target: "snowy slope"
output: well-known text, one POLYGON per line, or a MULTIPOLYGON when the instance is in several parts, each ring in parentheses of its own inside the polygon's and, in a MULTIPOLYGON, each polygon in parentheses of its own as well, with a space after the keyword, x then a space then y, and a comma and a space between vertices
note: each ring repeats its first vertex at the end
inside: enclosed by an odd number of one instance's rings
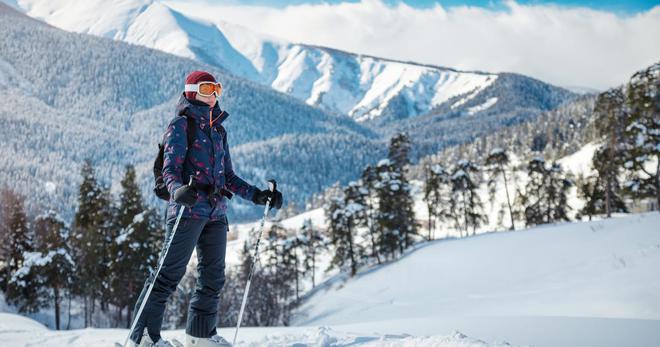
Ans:
POLYGON ((656 212, 608 220, 537 227, 523 231, 492 233, 464 239, 435 241, 424 245, 395 262, 360 274, 355 279, 331 281, 308 298, 297 321, 301 325, 345 325, 361 331, 395 331, 416 334, 442 334, 454 329, 491 340, 506 338, 510 343, 540 346, 651 346, 660 343, 660 234, 660 214, 656 212))
MULTIPOLYGON (((528 345, 535 346, 625 346, 630 347, 657 346, 660 339, 660 235, 657 228, 660 213, 649 213, 602 221, 544 226, 522 231, 493 233, 462 239, 437 241, 424 244, 397 261, 362 273, 345 283, 336 278, 319 287, 306 301, 297 320, 297 327, 247 328, 241 330, 238 346, 492 346, 528 345), (476 340, 461 333, 481 338, 476 340)), ((126 329, 89 329, 66 331, 52 331, 29 319, 4 312, 0 317, 0 346, 106 346, 125 337, 126 329)), ((182 339, 183 331, 164 331, 164 337, 182 339)), ((231 337, 234 329, 220 329, 219 334, 231 337)))
MULTIPOLYGON (((404 334, 357 334, 340 331, 327 327, 306 327, 304 328, 242 328, 236 346, 262 347, 303 346, 331 347, 348 346, 393 346, 444 347, 471 347, 510 346, 502 344, 488 344, 482 341, 473 339, 457 332, 444 336, 430 336, 416 337, 404 334)), ((24 347, 32 346, 49 347, 70 347, 111 346, 116 342, 123 342, 127 333, 125 329, 84 329, 65 331, 55 331, 49 330, 40 324, 27 318, 11 314, 0 313, 0 345, 4 347, 24 347)), ((170 339, 175 338, 183 342, 185 336, 183 330, 162 332, 164 337, 170 339)), ((233 335, 233 329, 219 329, 219 334, 229 338, 233 335)))
POLYGON ((392 61, 373 57, 356 55, 331 49, 291 43, 252 32, 246 28, 217 20, 211 22, 198 18, 199 12, 187 16, 168 7, 158 1, 146 0, 131 0, 116 2, 93 0, 84 2, 69 0, 18 0, 17 5, 28 15, 65 30, 107 37, 160 50, 226 68, 239 76, 259 82, 313 105, 361 120, 376 118, 382 115, 410 117, 425 113, 454 97, 464 95, 460 102, 463 103, 494 82, 499 75, 479 72, 463 72, 444 68, 392 61))

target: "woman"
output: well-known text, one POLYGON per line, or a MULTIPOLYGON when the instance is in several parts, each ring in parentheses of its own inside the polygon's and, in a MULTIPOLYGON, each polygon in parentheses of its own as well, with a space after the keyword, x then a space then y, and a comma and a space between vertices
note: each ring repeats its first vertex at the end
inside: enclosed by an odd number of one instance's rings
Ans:
MULTIPOLYGON (((226 214, 228 191, 259 205, 265 205, 268 198, 272 196, 271 205, 279 209, 282 204, 282 194, 278 191, 261 190, 243 180, 234 173, 225 131, 221 124, 229 115, 219 108, 218 100, 222 92, 222 87, 210 73, 196 70, 187 76, 183 95, 179 100, 175 117, 169 125, 164 137, 163 178, 171 197, 167 213, 167 233, 170 238, 180 205, 186 206, 160 272, 130 338, 134 346, 169 347, 173 345, 161 337, 160 332, 166 302, 185 273, 186 267, 194 249, 197 249, 199 279, 189 305, 186 333, 186 346, 205 347, 231 346, 228 342, 217 334, 216 328, 219 294, 225 282, 224 274, 228 224, 226 214), (188 131, 194 131, 193 141, 188 149, 188 131), (192 177, 193 185, 186 184, 192 177), (196 129, 187 129, 190 124, 196 129)), ((138 300, 137 308, 148 287, 148 280, 138 300)))

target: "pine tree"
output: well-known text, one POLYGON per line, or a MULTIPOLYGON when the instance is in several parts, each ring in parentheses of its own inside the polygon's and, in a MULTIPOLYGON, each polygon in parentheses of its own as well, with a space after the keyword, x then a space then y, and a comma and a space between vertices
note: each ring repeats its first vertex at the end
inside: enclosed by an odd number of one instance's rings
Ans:
POLYGON ((599 176, 589 176, 579 175, 576 181, 577 191, 578 197, 584 201, 585 203, 582 209, 576 214, 576 219, 581 220, 586 215, 591 222, 593 216, 597 215, 602 209, 604 197, 601 190, 596 188, 601 186, 599 176))
POLYGON ((68 243, 69 230, 64 221, 56 212, 51 210, 35 219, 35 234, 39 236, 35 245, 37 251, 40 255, 40 259, 31 269, 35 277, 40 278, 35 285, 29 287, 39 293, 40 302, 39 307, 47 307, 52 305, 54 309, 55 323, 55 329, 60 330, 61 305, 63 298, 67 295, 71 285, 73 273, 75 266, 68 243))
POLYGON ((317 256, 324 247, 324 241, 319 229, 314 227, 311 219, 306 219, 301 229, 301 234, 303 237, 303 247, 304 247, 302 264, 303 268, 303 273, 308 275, 312 281, 312 288, 315 288, 316 284, 315 279, 316 281, 317 256))
POLYGON ((619 190, 619 178, 625 144, 625 136, 624 132, 626 115, 624 109, 624 95, 620 88, 616 88, 607 91, 598 95, 594 109, 594 115, 597 119, 596 126, 598 133, 604 144, 594 155, 592 162, 594 168, 598 174, 597 184, 593 187, 604 192, 604 213, 610 218, 613 207, 613 199, 618 199, 619 197, 612 195, 619 190))
POLYGON ((285 316, 285 324, 288 324, 289 318, 289 313, 295 305, 300 299, 302 270, 302 262, 300 254, 300 250, 303 244, 303 240, 298 237, 290 237, 281 241, 280 266, 277 271, 281 274, 282 281, 292 283, 293 290, 295 301, 290 302, 287 314, 285 316))
POLYGON ((344 193, 340 196, 332 198, 325 209, 328 222, 328 232, 331 242, 334 247, 334 254, 330 266, 342 269, 348 266, 353 277, 357 272, 359 257, 360 259, 358 246, 355 242, 354 228, 351 224, 352 213, 347 209, 344 193))
POLYGON ((411 188, 406 175, 409 163, 410 142, 406 134, 398 134, 391 139, 388 154, 388 159, 381 160, 376 167, 376 173, 377 181, 374 185, 378 195, 378 209, 376 219, 380 233, 379 245, 383 253, 393 258, 398 250, 400 254, 408 247, 412 245, 414 236, 417 232, 417 223, 415 219, 413 201, 411 193, 411 188))
POLYGON ((446 219, 450 215, 449 208, 449 202, 447 189, 449 184, 449 174, 440 164, 427 164, 424 168, 425 175, 424 196, 424 201, 426 202, 428 215, 428 239, 431 240, 435 238, 434 233, 436 223, 446 219))
POLYGON ((579 211, 579 215, 585 215, 589 217, 589 221, 595 215, 604 214, 610 217, 612 212, 617 212, 624 213, 628 212, 623 197, 623 190, 619 181, 620 166, 612 165, 609 148, 605 147, 595 150, 592 160, 592 165, 596 171, 595 175, 581 179, 579 187, 579 195, 585 202, 584 207, 579 211))
POLYGON ((569 188, 573 185, 572 181, 565 176, 560 165, 555 162, 548 166, 545 165, 545 160, 540 157, 534 157, 528 164, 528 175, 529 179, 525 187, 525 192, 519 192, 516 202, 518 209, 517 215, 522 215, 526 222, 527 226, 539 225, 559 221, 569 221, 568 212, 570 208, 567 203, 567 196, 569 188))
POLYGON ((33 234, 29 228, 24 206, 24 197, 6 188, 2 192, 2 212, 3 218, 2 227, 5 231, 5 239, 3 243, 4 253, 7 257, 4 267, 3 276, 4 288, 7 302, 18 306, 19 312, 34 312, 39 308, 38 294, 30 288, 38 280, 35 273, 30 271, 31 259, 38 255, 34 253, 33 234))
POLYGON ((367 165, 363 171, 360 179, 361 185, 365 191, 364 200, 366 222, 369 234, 369 238, 371 246, 371 257, 376 258, 378 264, 381 264, 381 258, 379 253, 377 241, 378 237, 377 225, 375 219, 377 204, 377 196, 375 186, 377 179, 376 171, 371 165, 367 165))
POLYGON ((119 308, 119 320, 125 307, 128 311, 126 317, 126 326, 130 325, 131 319, 131 310, 139 295, 142 288, 143 280, 156 266, 164 232, 159 225, 159 216, 155 210, 145 208, 139 188, 136 181, 135 169, 129 165, 126 169, 125 175, 121 182, 122 187, 115 225, 119 230, 113 238, 110 249, 111 297, 111 302, 119 308))
POLYGON ((101 187, 96 179, 91 161, 86 160, 82 167, 81 172, 83 179, 79 189, 78 208, 74 220, 71 237, 71 245, 74 261, 78 265, 73 290, 74 294, 82 296, 84 308, 84 327, 90 326, 98 298, 102 300, 108 293, 110 286, 107 282, 110 277, 108 268, 109 262, 109 247, 112 240, 112 222, 109 189, 101 187))
POLYGON ((637 72, 631 79, 627 87, 626 100, 627 114, 625 131, 627 145, 623 153, 623 164, 629 175, 629 179, 626 183, 628 189, 636 198, 647 197, 656 199, 656 206, 660 206, 660 92, 660 63, 656 63, 647 69, 637 72))
POLYGON ((271 325, 288 325, 291 313, 293 307, 292 302, 295 295, 295 278, 297 270, 296 268, 297 262, 293 246, 287 236, 287 230, 275 222, 268 231, 268 241, 266 249, 267 258, 265 263, 264 270, 265 275, 264 282, 272 296, 265 301, 271 309, 266 320, 271 325))
POLYGON ((489 221, 483 210, 483 204, 476 190, 479 185, 477 180, 479 173, 479 167, 474 163, 468 160, 460 160, 453 169, 450 180, 452 188, 451 207, 452 214, 454 218, 456 228, 465 232, 466 237, 469 233, 469 228, 472 228, 472 235, 476 234, 476 229, 489 221))
POLYGON ((491 200, 494 200, 494 193, 497 188, 498 177, 502 176, 504 185, 506 198, 511 224, 510 229, 515 231, 515 225, 511 200, 509 190, 509 183, 506 172, 507 172, 506 168, 509 163, 509 158, 507 152, 501 148, 494 148, 489 154, 486 160, 486 164, 490 173, 488 184, 491 194, 491 200))

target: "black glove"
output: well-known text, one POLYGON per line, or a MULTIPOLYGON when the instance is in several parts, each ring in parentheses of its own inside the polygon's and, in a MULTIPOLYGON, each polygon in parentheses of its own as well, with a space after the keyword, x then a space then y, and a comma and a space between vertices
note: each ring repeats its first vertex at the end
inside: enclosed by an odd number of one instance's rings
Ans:
POLYGON ((254 204, 259 205, 265 205, 268 199, 272 195, 271 203, 270 204, 270 208, 274 208, 279 209, 282 207, 283 199, 281 192, 276 189, 273 193, 269 190, 257 190, 253 196, 252 200, 254 204))
POLYGON ((198 197, 198 193, 195 188, 189 185, 185 185, 177 189, 174 193, 174 201, 187 207, 191 207, 195 205, 198 197))

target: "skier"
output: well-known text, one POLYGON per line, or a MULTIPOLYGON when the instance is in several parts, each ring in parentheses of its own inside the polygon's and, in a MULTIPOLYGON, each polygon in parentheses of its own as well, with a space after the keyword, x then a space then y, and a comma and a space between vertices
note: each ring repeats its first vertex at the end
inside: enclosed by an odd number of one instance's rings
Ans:
MULTIPOLYGON (((163 139, 163 161, 162 178, 170 196, 167 214, 167 239, 172 235, 179 207, 185 206, 175 233, 151 292, 130 336, 130 346, 151 347, 172 347, 172 343, 162 338, 160 333, 166 302, 183 276, 194 248, 197 250, 199 278, 189 305, 186 332, 186 347, 212 347, 231 346, 226 340, 218 335, 216 329, 219 294, 225 282, 224 272, 228 225, 226 216, 227 200, 233 193, 258 205, 265 205, 270 197, 272 206, 279 209, 282 205, 282 195, 279 191, 261 190, 246 182, 234 173, 225 131, 221 124, 229 115, 219 108, 218 100, 222 93, 222 86, 209 72, 195 71, 186 76, 184 93, 179 99, 175 117, 170 123, 163 139), (190 134, 192 142, 189 148, 187 139, 190 134), (188 129, 190 124, 196 129, 188 129), (192 184, 185 184, 192 179, 192 184)), ((154 280, 152 275, 146 282, 136 306, 136 310, 144 296, 150 281, 154 280)))

